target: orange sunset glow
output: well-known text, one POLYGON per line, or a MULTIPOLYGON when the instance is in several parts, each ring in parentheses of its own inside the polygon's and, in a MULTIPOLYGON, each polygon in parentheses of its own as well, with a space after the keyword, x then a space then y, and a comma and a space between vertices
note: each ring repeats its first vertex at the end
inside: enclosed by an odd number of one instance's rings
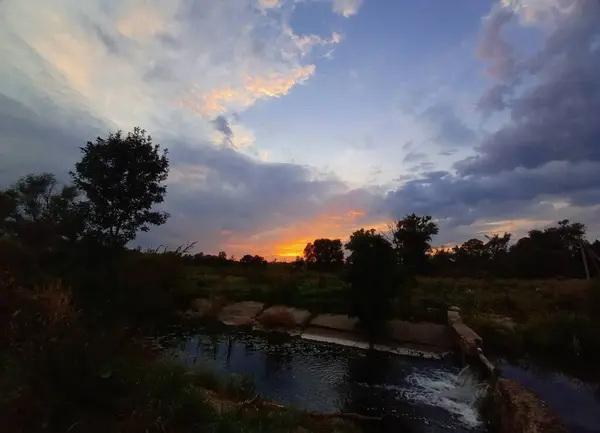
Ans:
POLYGON ((254 234, 247 239, 238 239, 234 233, 228 232, 228 239, 224 246, 225 251, 238 257, 247 254, 258 254, 267 258, 288 261, 294 260, 298 256, 302 256, 306 244, 320 238, 329 238, 347 240, 353 231, 362 228, 372 228, 383 231, 387 229, 389 221, 375 220, 369 220, 365 218, 365 212, 361 210, 350 210, 342 214, 322 215, 310 220, 292 223, 288 226, 281 227, 264 232, 254 234))

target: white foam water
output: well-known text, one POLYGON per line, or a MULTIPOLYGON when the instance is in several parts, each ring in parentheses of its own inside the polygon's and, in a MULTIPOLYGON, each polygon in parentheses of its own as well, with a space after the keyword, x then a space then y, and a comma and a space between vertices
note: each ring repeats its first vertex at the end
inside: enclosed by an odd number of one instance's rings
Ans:
POLYGON ((407 381, 411 386, 400 391, 406 399, 421 403, 439 407, 449 412, 468 428, 475 428, 481 424, 477 403, 487 392, 487 384, 479 382, 475 373, 467 366, 457 375, 444 371, 433 370, 426 374, 420 373, 415 373, 407 377, 407 381))
POLYGON ((479 382, 474 371, 467 367, 456 374, 441 370, 430 370, 426 372, 416 372, 406 377, 406 385, 368 385, 363 383, 360 385, 379 387, 395 391, 404 399, 410 402, 437 407, 448 412, 465 427, 469 429, 474 429, 481 425, 482 421, 480 418, 477 403, 487 392, 487 384, 479 382))

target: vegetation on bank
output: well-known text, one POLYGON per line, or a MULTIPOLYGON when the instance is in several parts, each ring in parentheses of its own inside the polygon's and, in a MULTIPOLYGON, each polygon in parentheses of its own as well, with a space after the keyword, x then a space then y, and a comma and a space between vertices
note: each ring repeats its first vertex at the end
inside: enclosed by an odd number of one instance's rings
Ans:
MULTIPOLYGON (((153 206, 163 201, 168 167, 166 155, 142 130, 136 129, 125 137, 120 132, 87 144, 82 150, 82 158, 71 174, 74 184, 60 187, 53 174, 26 175, 12 187, 0 191, 0 370, 0 425, 10 426, 12 432, 86 432, 290 432, 302 427, 306 431, 349 431, 353 426, 329 420, 320 421, 289 409, 271 408, 238 402, 254 396, 253 384, 243 377, 220 378, 206 370, 192 370, 164 359, 147 343, 157 328, 173 319, 175 313, 185 305, 190 288, 197 285, 183 257, 190 246, 172 251, 145 251, 128 249, 125 245, 139 232, 165 222, 169 214, 152 210, 153 206)), ((256 262, 248 259, 247 265, 255 267, 256 262)))
POLYGON ((158 326, 168 323, 196 297, 223 297, 230 301, 253 300, 308 309, 313 312, 346 313, 358 317, 373 341, 382 331, 382 324, 392 316, 414 320, 430 319, 430 308, 457 305, 486 342, 506 353, 532 351, 550 356, 600 359, 600 342, 597 334, 600 287, 590 289, 584 280, 518 280, 434 278, 449 269, 461 276, 512 276, 524 256, 535 271, 526 276, 547 276, 549 268, 563 276, 579 276, 581 247, 596 252, 598 244, 585 241, 583 225, 564 221, 543 231, 534 231, 510 248, 507 236, 491 236, 486 243, 470 241, 449 251, 432 253, 432 238, 440 231, 432 217, 409 215, 393 224, 389 234, 362 229, 354 232, 345 246, 340 240, 318 239, 306 246, 305 256, 292 263, 267 263, 263 257, 247 254, 237 262, 221 251, 218 255, 192 254, 194 243, 171 251, 131 249, 125 247, 138 233, 165 222, 169 214, 153 209, 165 199, 168 157, 143 130, 136 129, 125 137, 119 132, 86 144, 72 174, 73 185, 60 186, 53 174, 26 175, 12 187, 0 191, 0 385, 0 423, 11 426, 15 432, 60 431, 174 432, 203 431, 235 432, 256 431, 287 431, 300 423, 310 430, 331 431, 331 423, 315 424, 290 411, 250 410, 223 410, 221 403, 247 395, 249 384, 237 378, 225 384, 210 374, 156 361, 156 353, 140 342, 158 326))
POLYGON ((3 348, 0 358, 0 421, 14 432, 165 432, 293 432, 302 427, 307 431, 319 432, 352 431, 354 426, 341 422, 315 419, 293 410, 265 408, 243 403, 256 395, 252 383, 241 375, 223 379, 204 368, 191 369, 174 361, 157 359, 153 350, 121 327, 96 327, 75 309, 68 290, 58 285, 45 288, 25 289, 4 281, 0 285, 0 296, 6 301, 2 303, 0 342, 3 348))

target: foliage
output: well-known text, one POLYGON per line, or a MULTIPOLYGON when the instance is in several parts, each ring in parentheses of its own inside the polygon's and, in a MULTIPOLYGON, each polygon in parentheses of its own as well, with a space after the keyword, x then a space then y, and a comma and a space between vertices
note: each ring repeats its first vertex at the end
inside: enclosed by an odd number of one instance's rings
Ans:
POLYGON ((240 259, 240 263, 245 266, 250 267, 258 268, 262 268, 266 267, 267 263, 267 261, 262 257, 258 255, 253 256, 249 254, 246 254, 240 259))
POLYGON ((308 243, 304 250, 304 259, 308 265, 315 269, 322 270, 330 270, 339 269, 343 264, 344 260, 344 256, 342 248, 342 243, 340 239, 317 239, 312 243, 308 243))
POLYGON ((352 253, 348 259, 348 268, 349 295, 352 315, 359 318, 367 333, 371 342, 384 330, 386 321, 392 317, 392 299, 397 296, 400 288, 399 269, 396 253, 390 242, 381 235, 375 233, 375 229, 367 230, 362 229, 353 233, 345 247, 352 253))
POLYGON ((238 375, 224 380, 207 370, 190 370, 184 365, 173 361, 155 360, 150 349, 120 329, 91 328, 73 306, 68 289, 58 284, 33 291, 21 288, 10 279, 0 280, 0 295, 5 302, 0 304, 0 343, 3 349, 0 355, 0 423, 11 428, 13 432, 34 433, 47 431, 138 433, 217 431, 259 433, 288 432, 301 426, 307 431, 331 432, 334 427, 314 424, 287 410, 266 410, 251 407, 244 411, 236 401, 255 396, 254 384, 247 377, 238 375))
POLYGON ((580 249, 584 248, 587 263, 592 275, 597 275, 600 271, 600 260, 594 258, 593 255, 600 256, 600 241, 592 243, 585 240, 585 226, 580 223, 561 220, 554 226, 547 227, 542 230, 531 230, 528 234, 509 247, 511 234, 486 236, 487 243, 475 238, 449 250, 439 249, 430 258, 432 274, 441 276, 462 277, 494 277, 527 279, 542 278, 585 278, 584 266, 580 249))
POLYGON ((431 216, 418 216, 414 213, 406 216, 401 220, 397 221, 392 229, 392 236, 394 245, 398 253, 401 264, 415 273, 423 273, 427 271, 427 254, 431 248, 431 240, 439 231, 438 225, 433 220, 431 216))
POLYGON ((169 164, 165 149, 161 155, 159 145, 154 145, 150 136, 143 130, 136 128, 124 138, 121 131, 109 134, 106 139, 98 137, 95 142, 89 142, 82 149, 83 156, 80 162, 75 164, 75 172, 70 172, 75 185, 87 196, 88 228, 89 234, 99 242, 111 245, 123 245, 134 239, 138 230, 148 231, 150 225, 160 225, 165 223, 169 215, 164 212, 150 211, 153 205, 163 202, 167 187, 161 184, 167 179, 169 164))
POLYGON ((82 231, 82 218, 77 189, 73 186, 64 185, 59 190, 55 176, 49 173, 25 175, 11 188, 0 191, 1 212, 0 233, 6 236, 16 236, 24 243, 32 247, 45 248, 51 247, 60 241, 67 240, 73 241, 79 238, 82 231))

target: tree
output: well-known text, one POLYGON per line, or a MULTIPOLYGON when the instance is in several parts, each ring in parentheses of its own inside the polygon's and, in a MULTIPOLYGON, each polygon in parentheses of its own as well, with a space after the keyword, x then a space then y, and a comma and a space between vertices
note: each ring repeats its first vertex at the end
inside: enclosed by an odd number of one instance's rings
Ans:
POLYGON ((312 243, 307 244, 304 250, 304 256, 306 261, 309 265, 313 265, 316 269, 325 270, 330 270, 338 268, 342 266, 344 261, 344 254, 342 248, 342 243, 340 239, 317 239, 312 243))
POLYGON ((262 268, 266 267, 267 263, 267 261, 265 258, 258 255, 254 255, 246 254, 240 259, 240 263, 248 267, 258 268, 262 268))
POLYGON ((392 228, 392 239, 402 265, 408 268, 415 273, 421 273, 425 272, 427 265, 427 253, 431 248, 431 240, 439 231, 438 225, 433 221, 431 216, 418 216, 413 213, 396 222, 392 228))
POLYGON ((527 237, 522 238, 509 249, 510 262, 512 267, 514 276, 528 278, 539 278, 560 276, 565 277, 584 277, 584 271, 581 256, 581 243, 585 241, 585 226, 579 222, 572 223, 568 220, 563 220, 553 227, 548 227, 543 230, 530 230, 527 237))
POLYGON ((58 186, 55 176, 49 173, 30 174, 20 179, 15 185, 10 188, 0 191, 0 237, 14 237, 27 246, 39 248, 49 248, 63 241, 76 241, 83 232, 85 222, 83 213, 82 204, 78 199, 79 194, 76 187, 69 185, 58 186))
POLYGON ((109 134, 106 139, 98 137, 95 142, 89 142, 82 149, 83 157, 75 166, 75 171, 70 173, 76 186, 85 193, 88 203, 89 234, 102 243, 122 246, 134 239, 138 231, 148 231, 150 225, 163 225, 169 216, 166 212, 151 211, 153 205, 163 202, 167 187, 162 183, 167 179, 169 165, 166 148, 161 154, 160 146, 153 143, 150 135, 146 136, 146 131, 136 127, 133 132, 124 137, 121 131, 109 134))
POLYGON ((358 318, 366 331, 371 345, 384 330, 387 320, 392 317, 392 300, 398 295, 401 283, 399 266, 396 253, 391 243, 381 235, 376 233, 374 229, 367 230, 361 229, 352 234, 349 241, 345 246, 351 253, 347 261, 348 265, 349 298, 351 305, 351 315, 358 318))

